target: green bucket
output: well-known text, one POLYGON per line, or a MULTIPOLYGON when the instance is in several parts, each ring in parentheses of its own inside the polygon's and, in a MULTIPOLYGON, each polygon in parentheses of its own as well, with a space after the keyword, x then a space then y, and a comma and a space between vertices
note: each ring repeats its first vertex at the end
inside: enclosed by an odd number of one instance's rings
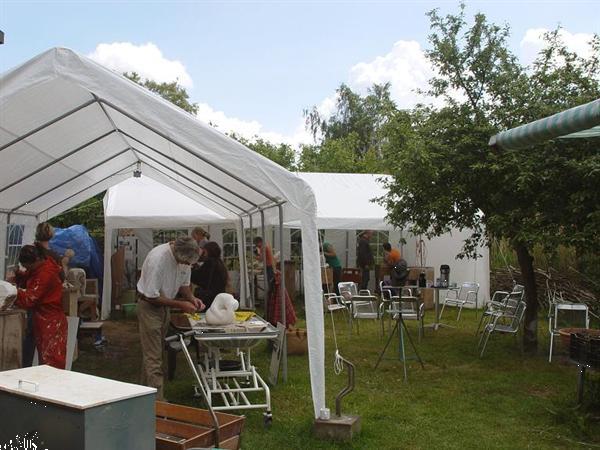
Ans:
POLYGON ((137 304, 138 303, 126 303, 121 305, 124 317, 128 318, 132 318, 136 316, 137 304))

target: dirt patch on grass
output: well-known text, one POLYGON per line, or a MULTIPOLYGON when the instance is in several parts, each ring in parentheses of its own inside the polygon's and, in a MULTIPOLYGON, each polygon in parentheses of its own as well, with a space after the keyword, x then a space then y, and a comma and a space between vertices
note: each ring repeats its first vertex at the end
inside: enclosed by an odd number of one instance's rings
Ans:
POLYGON ((555 397, 556 392, 555 388, 543 386, 544 387, 537 386, 535 387, 531 387, 527 390, 528 394, 532 395, 532 396, 546 399, 549 398, 555 397))

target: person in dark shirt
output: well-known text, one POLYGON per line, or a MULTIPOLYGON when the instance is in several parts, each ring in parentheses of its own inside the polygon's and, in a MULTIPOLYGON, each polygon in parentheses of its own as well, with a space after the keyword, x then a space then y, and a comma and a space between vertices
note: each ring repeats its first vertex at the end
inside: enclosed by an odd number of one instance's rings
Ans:
POLYGON ((357 248, 357 266, 362 270, 362 277, 359 289, 368 289, 368 285, 370 277, 370 268, 374 263, 374 259, 370 245, 370 240, 373 234, 373 230, 364 230, 360 236, 357 248))
POLYGON ((208 309, 211 305, 215 297, 220 293, 226 292, 228 277, 228 272, 221 258, 221 247, 215 242, 209 241, 204 244, 204 254, 201 260, 204 264, 192 267, 191 278, 191 282, 196 285, 195 296, 201 299, 208 309))

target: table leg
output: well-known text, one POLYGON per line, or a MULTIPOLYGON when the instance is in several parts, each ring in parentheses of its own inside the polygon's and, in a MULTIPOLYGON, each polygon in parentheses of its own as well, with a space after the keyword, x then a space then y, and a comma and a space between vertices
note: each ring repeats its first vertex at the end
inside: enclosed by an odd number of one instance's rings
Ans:
POLYGON ((439 321, 440 323, 439 316, 439 291, 438 289, 434 289, 434 295, 435 313, 434 330, 437 330, 439 327, 439 321))
POLYGON ((440 322, 440 318, 439 316, 440 312, 439 303, 439 291, 442 289, 433 288, 434 292, 434 304, 435 312, 434 323, 426 325, 426 326, 431 328, 437 330, 442 327, 455 328, 454 326, 446 324, 440 322))

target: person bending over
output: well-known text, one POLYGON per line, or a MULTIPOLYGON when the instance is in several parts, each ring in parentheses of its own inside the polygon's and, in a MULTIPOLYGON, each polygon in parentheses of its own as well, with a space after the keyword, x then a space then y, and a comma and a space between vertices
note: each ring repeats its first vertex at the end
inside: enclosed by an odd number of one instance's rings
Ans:
POLYGON ((141 275, 137 285, 140 300, 138 304, 138 320, 142 351, 141 384, 157 388, 157 399, 164 399, 163 355, 164 341, 170 321, 170 308, 178 308, 187 313, 192 313, 205 308, 201 300, 192 295, 190 284, 190 266, 196 262, 199 256, 197 243, 193 238, 186 236, 179 238, 175 241, 159 245, 149 252, 142 266, 141 275), (174 299, 179 293, 183 296, 183 300, 174 299))

